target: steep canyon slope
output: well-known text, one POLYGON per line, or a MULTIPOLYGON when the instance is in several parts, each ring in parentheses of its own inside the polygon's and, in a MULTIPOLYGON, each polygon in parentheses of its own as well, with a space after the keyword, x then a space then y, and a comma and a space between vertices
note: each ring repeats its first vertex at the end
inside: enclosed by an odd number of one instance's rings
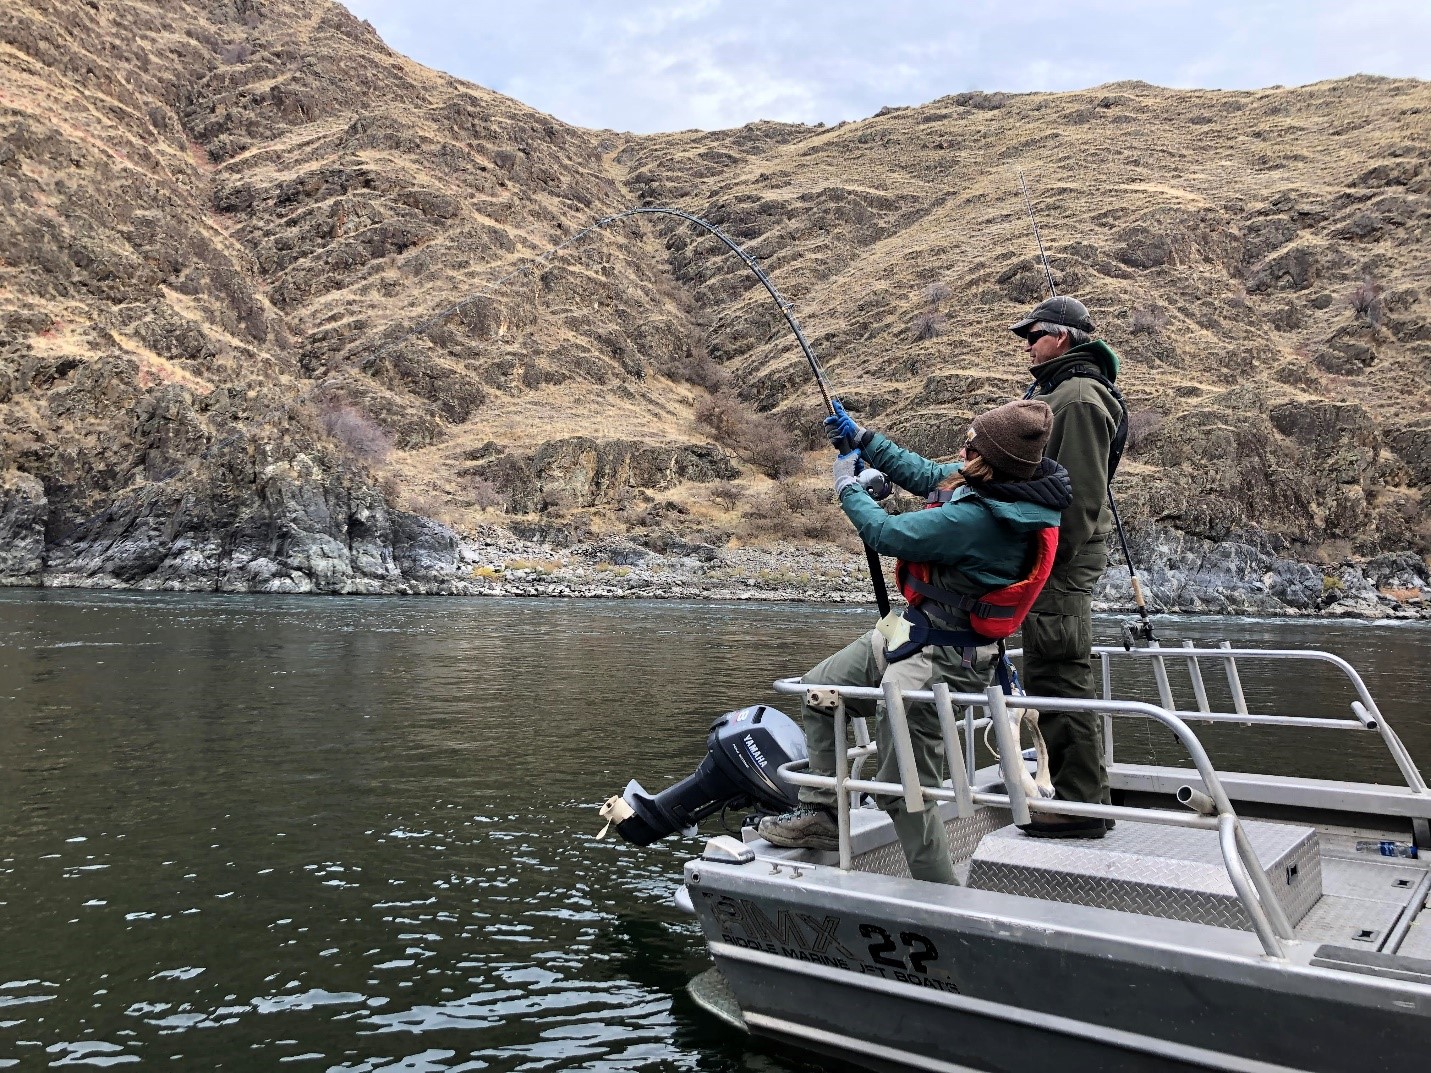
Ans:
POLYGON ((641 136, 582 130, 396 55, 340 5, 302 0, 22 0, 0 13, 0 517, 0 577, 9 582, 274 591, 464 591, 474 583, 475 549, 517 537, 639 556, 655 550, 707 559, 734 545, 847 541, 810 450, 817 411, 803 360, 762 289, 716 242, 675 221, 622 222, 491 288, 491 284, 603 214, 636 203, 670 204, 708 217, 757 254, 791 300, 841 392, 863 418, 928 454, 950 452, 973 412, 1023 389, 1022 357, 1004 327, 1043 293, 1014 169, 1029 176, 1059 289, 1082 297, 1123 361, 1136 442, 1118 486, 1145 551, 1184 571, 1243 554, 1252 575, 1278 564, 1281 603, 1306 610, 1334 600, 1347 558, 1373 559, 1376 579, 1411 600, 1423 592, 1431 521, 1421 497, 1431 477, 1431 267, 1431 85, 1366 77, 1258 92, 1173 91, 1132 83, 1067 94, 963 94, 829 128, 758 122, 734 131, 641 136), (457 313, 410 334, 459 301, 457 313))

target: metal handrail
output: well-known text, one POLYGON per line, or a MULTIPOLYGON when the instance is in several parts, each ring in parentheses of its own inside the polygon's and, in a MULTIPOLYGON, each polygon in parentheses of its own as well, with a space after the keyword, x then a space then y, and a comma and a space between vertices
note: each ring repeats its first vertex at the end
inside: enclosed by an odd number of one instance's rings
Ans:
MULTIPOLYGON (((1376 730, 1410 791, 1417 794, 1431 793, 1416 763, 1377 705, 1360 674, 1344 658, 1322 650, 1247 649, 1233 648, 1225 641, 1215 648, 1195 648, 1190 641, 1173 650, 1154 646, 1126 649, 1119 646, 1095 646, 1091 652, 1100 659, 1105 697, 1111 697, 1111 659, 1150 660, 1152 666, 1163 709, 1194 721, 1306 727, 1319 729, 1376 730), (1339 670, 1358 697, 1351 703, 1352 719, 1253 714, 1248 711, 1236 665, 1236 659, 1299 660, 1329 664, 1339 670), (1210 711, 1198 660, 1204 658, 1219 661, 1225 666, 1235 713, 1210 711), (1173 659, 1186 660, 1199 710, 1187 711, 1177 708, 1167 677, 1166 663, 1173 659)), ((1009 651, 1010 656, 1023 654, 1021 648, 1009 651)))
MULTIPOLYGON (((899 690, 891 682, 882 687, 833 685, 792 678, 778 680, 773 687, 780 693, 803 693, 808 689, 834 690, 843 698, 885 700, 890 723, 901 780, 899 784, 851 779, 843 773, 844 748, 836 748, 836 775, 822 776, 800 770, 809 760, 792 761, 780 767, 780 775, 793 785, 825 788, 835 791, 838 815, 840 868, 848 871, 853 862, 848 811, 850 791, 903 797, 908 811, 923 811, 926 798, 952 802, 960 808, 960 789, 919 785, 903 707, 909 702, 976 707, 988 710, 1000 737, 1000 762, 1006 793, 971 792, 972 803, 1008 807, 1016 823, 1029 823, 1030 812, 1121 819, 1217 830, 1225 868, 1266 954, 1276 958, 1286 958, 1285 941, 1295 940, 1294 932, 1266 877, 1213 766, 1198 737, 1182 719, 1162 707, 1138 701, 1020 696, 1015 707, 1059 711, 1095 711, 1118 716, 1151 718, 1168 728, 1187 750, 1206 790, 1216 817, 1110 805, 1026 798, 1021 781, 1023 760, 1004 714, 1006 700, 1001 688, 993 684, 982 694, 926 690, 899 690)), ((836 742, 843 746, 843 704, 836 712, 836 742)))

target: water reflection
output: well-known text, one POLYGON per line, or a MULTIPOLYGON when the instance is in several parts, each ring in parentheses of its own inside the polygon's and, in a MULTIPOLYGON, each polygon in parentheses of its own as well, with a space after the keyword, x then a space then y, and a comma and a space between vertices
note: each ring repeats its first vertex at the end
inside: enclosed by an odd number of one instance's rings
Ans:
MULTIPOLYGON (((707 963, 695 928, 669 901, 688 843, 638 848, 596 840, 595 804, 634 776, 653 787, 686 774, 700 757, 707 723, 718 712, 769 699, 771 679, 802 670, 866 627, 867 612, 832 608, 442 600, 230 598, 10 591, 0 597, 0 1066, 222 1064, 229 1069, 445 1070, 594 1069, 787 1070, 815 1068, 737 1037, 693 1008, 681 989, 707 963)), ((1176 623, 1178 636, 1340 648, 1365 668, 1414 755, 1431 760, 1431 726, 1414 700, 1427 692, 1420 627, 1196 621, 1176 623)), ((1272 759, 1338 775, 1348 757, 1386 778, 1384 753, 1374 735, 1276 731, 1266 738, 1218 727, 1206 735, 1219 764, 1255 769, 1272 759)), ((1253 705, 1290 688, 1309 714, 1343 714, 1344 704, 1312 677, 1275 678, 1276 670, 1245 682, 1253 705)), ((1120 735, 1120 757, 1176 759, 1167 740, 1134 725, 1120 735)))

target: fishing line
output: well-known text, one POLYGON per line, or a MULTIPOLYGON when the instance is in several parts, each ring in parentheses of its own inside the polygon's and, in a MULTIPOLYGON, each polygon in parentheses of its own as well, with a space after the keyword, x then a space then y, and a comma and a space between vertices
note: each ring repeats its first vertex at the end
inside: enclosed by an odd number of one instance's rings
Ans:
MULTIPOLYGON (((358 365, 365 372, 371 371, 386 354, 403 343, 427 331, 478 299, 488 296, 509 281, 552 259, 559 252, 584 238, 621 220, 640 215, 665 215, 678 218, 699 226, 719 240, 755 274, 777 305, 794 335, 810 367, 827 412, 833 416, 835 412, 833 396, 827 377, 797 320, 792 306, 783 296, 755 257, 717 226, 693 214, 680 209, 660 206, 638 206, 602 217, 537 256, 533 257, 454 305, 435 314, 398 338, 384 344, 358 365)), ((877 604, 882 617, 890 612, 890 602, 878 553, 865 544, 866 559, 877 604)))
POLYGON ((1049 288, 1051 297, 1057 297, 1056 291, 1048 260, 1042 243, 1031 200, 1024 175, 1021 169, 1016 168, 1026 207, 1030 220, 1049 288))
MULTIPOLYGON (((1122 625, 1122 640, 1126 650, 1132 650, 1136 641, 1151 643, 1158 641, 1150 618, 1140 580, 1130 553, 1125 532, 1112 491, 1110 476, 1107 488, 1107 498, 1124 559, 1130 574, 1130 583, 1140 621, 1136 627, 1129 622, 1122 625)), ((1047 256, 1041 238, 1025 178, 1021 169, 1016 169, 1026 208, 1052 299, 1058 297, 1047 256)), ((1123 405, 1124 420, 1127 421, 1127 408, 1123 405)))

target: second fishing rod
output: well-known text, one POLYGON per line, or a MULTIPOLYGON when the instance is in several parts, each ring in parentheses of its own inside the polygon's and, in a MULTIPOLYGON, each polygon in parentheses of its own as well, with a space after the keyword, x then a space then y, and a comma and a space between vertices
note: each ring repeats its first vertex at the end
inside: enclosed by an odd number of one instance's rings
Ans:
MULTIPOLYGON (((1107 473, 1106 498, 1124 560, 1130 574, 1130 583, 1139 619, 1137 623, 1124 623, 1121 632, 1125 649, 1146 645, 1156 645, 1158 641, 1148 609, 1142 586, 1130 551, 1126 533, 1112 489, 1112 482, 1127 443, 1129 431, 1129 412, 1121 393, 1110 380, 1092 371, 1092 376, 1101 383, 1119 407, 1120 418, 1110 440, 1107 473)), ((1050 295, 1049 304, 1060 300, 1035 215, 1032 201, 1022 169, 1017 171, 1021 191, 1050 295)), ((1081 310, 1083 305, 1070 298, 1062 298, 1063 303, 1071 303, 1081 310)), ((1039 383, 1030 388, 1030 395, 1037 391, 1039 383)))

